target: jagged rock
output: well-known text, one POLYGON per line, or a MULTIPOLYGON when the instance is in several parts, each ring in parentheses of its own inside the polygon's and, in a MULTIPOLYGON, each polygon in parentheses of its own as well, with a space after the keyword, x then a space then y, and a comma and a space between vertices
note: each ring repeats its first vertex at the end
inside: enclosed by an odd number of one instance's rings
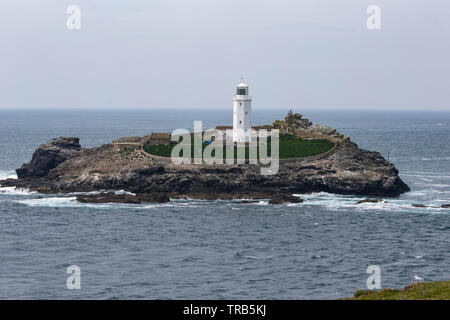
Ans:
POLYGON ((281 134, 292 134, 301 138, 312 139, 327 139, 339 144, 341 146, 347 148, 358 148, 357 144, 351 141, 349 137, 346 137, 335 129, 328 126, 320 125, 314 125, 309 119, 305 118, 300 114, 292 114, 287 116, 284 120, 277 120, 273 122, 273 126, 279 129, 281 134))
POLYGON ((242 201, 232 201, 233 204, 252 204, 259 203, 259 201, 257 200, 244 200, 242 201))
POLYGON ((47 193, 52 193, 53 190, 52 189, 50 186, 40 186, 37 188, 37 192, 46 194, 47 193))
POLYGON ((379 199, 365 199, 363 200, 357 201, 356 204, 371 203, 377 203, 383 201, 379 199))
POLYGON ((311 129, 312 130, 319 134, 324 135, 328 135, 330 136, 335 135, 338 133, 337 130, 328 126, 320 125, 313 125, 311 129))
POLYGON ((450 208, 450 204, 444 204, 440 206, 442 207, 440 208, 450 208))
POLYGON ((302 203, 303 201, 301 198, 292 196, 291 195, 281 194, 276 194, 269 202, 269 204, 275 205, 279 204, 290 203, 302 203))
POLYGON ((77 196, 76 200, 79 202, 84 203, 121 203, 136 204, 140 204, 141 202, 137 197, 133 195, 124 194, 106 193, 102 193, 104 194, 92 195, 83 195, 77 196))
POLYGON ((170 202, 170 198, 167 193, 157 192, 153 192, 155 193, 147 193, 137 194, 136 197, 142 202, 162 203, 170 202))
POLYGON ((286 116, 284 120, 276 120, 272 125, 280 129, 280 133, 294 133, 296 130, 301 129, 306 129, 313 125, 312 124, 312 123, 309 119, 303 118, 303 115, 296 113, 297 114, 293 114, 286 116))
POLYGON ((49 171, 68 159, 79 153, 81 149, 79 142, 79 138, 62 137, 60 138, 54 139, 38 147, 34 153, 31 162, 28 164, 23 164, 22 167, 16 170, 17 175, 19 179, 28 178, 34 178, 43 177, 47 175, 49 171))
POLYGON ((421 204, 412 204, 412 207, 419 208, 437 208, 433 206, 428 206, 421 204))
POLYGON ((111 193, 104 193, 92 195, 81 195, 77 196, 76 201, 84 203, 126 203, 130 204, 151 203, 163 203, 171 201, 167 194, 161 193, 153 193, 132 195, 130 194, 118 194, 110 192, 111 193))

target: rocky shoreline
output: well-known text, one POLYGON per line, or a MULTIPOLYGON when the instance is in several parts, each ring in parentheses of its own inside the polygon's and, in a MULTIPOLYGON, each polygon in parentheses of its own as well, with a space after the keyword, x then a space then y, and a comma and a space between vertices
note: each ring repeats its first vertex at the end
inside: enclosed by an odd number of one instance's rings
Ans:
MULTIPOLYGON (((104 190, 125 190, 136 195, 121 195, 78 197, 81 202, 100 202, 104 201, 137 203, 146 202, 167 202, 169 198, 214 199, 232 200, 237 199, 270 199, 273 204, 302 201, 297 197, 292 197, 292 194, 319 192, 381 197, 395 197, 411 189, 399 178, 397 169, 383 158, 380 153, 361 149, 349 139, 331 128, 313 125, 298 115, 293 115, 298 121, 290 118, 288 130, 298 136, 306 136, 332 139, 337 145, 335 152, 326 158, 314 160, 281 162, 277 175, 267 176, 261 175, 259 165, 177 165, 149 155, 143 155, 140 147, 136 144, 129 146, 112 143, 89 149, 82 149, 78 138, 56 138, 42 145, 34 152, 31 162, 17 169, 18 179, 9 179, 0 181, 1 186, 24 188, 43 193, 59 193, 86 192, 104 190)), ((284 122, 277 121, 282 131, 284 122)))

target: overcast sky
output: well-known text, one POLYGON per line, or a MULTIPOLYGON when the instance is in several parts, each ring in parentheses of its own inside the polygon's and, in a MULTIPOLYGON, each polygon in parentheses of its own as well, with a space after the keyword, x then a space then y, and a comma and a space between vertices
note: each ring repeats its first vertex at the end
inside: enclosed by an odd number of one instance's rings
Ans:
POLYGON ((450 110, 450 0, 162 0, 4 0, 0 8, 0 108, 178 108, 192 109, 197 108, 218 109, 231 108, 235 86, 243 75, 249 85, 255 109, 429 109, 450 110), (67 7, 74 3, 82 9, 81 31, 66 29, 67 7), (381 30, 371 31, 366 28, 367 7, 373 4, 381 7, 381 30))

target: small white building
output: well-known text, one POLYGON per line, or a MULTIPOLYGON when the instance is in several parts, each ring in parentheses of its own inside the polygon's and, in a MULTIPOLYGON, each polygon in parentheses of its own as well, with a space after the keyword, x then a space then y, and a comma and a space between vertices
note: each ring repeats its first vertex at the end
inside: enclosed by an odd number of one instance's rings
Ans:
POLYGON ((236 94, 233 99, 233 142, 251 142, 251 103, 252 99, 249 95, 249 91, 248 86, 242 81, 237 87, 236 94))

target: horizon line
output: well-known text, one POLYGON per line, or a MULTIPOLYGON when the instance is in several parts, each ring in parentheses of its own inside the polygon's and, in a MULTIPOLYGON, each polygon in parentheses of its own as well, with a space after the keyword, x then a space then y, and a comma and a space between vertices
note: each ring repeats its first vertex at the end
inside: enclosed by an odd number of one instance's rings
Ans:
MULTIPOLYGON (((49 110, 53 111, 76 110, 84 111, 95 110, 112 110, 123 111, 127 110, 140 111, 146 110, 163 111, 177 110, 190 111, 195 110, 204 111, 206 110, 211 111, 215 110, 220 111, 226 111, 230 109, 229 107, 220 107, 212 109, 205 107, 192 108, 170 107, 169 108, 165 107, 100 107, 95 107, 0 107, 0 111, 5 110, 11 111, 12 110, 49 110)), ((448 109, 418 108, 413 108, 409 109, 403 108, 325 108, 317 108, 307 107, 303 108, 299 107, 298 108, 288 107, 286 109, 278 108, 267 108, 252 108, 252 111, 280 111, 292 109, 294 110, 317 111, 387 111, 385 112, 394 111, 406 111, 410 112, 419 111, 442 112, 450 112, 450 106, 448 109)))

